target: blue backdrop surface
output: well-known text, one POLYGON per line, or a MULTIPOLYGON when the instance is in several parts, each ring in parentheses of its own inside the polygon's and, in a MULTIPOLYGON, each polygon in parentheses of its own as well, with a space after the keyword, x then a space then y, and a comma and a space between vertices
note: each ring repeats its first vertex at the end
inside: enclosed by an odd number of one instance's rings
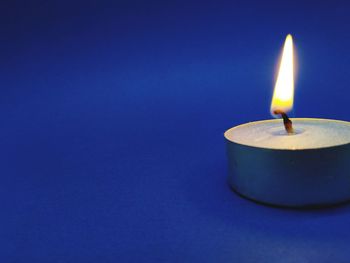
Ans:
POLYGON ((289 32, 294 36, 298 57, 298 67, 294 116, 342 119, 350 121, 349 95, 350 69, 350 5, 345 1, 266 1, 18 1, 2 1, 0 11, 0 88, 1 135, 0 198, 0 262, 298 262, 349 262, 350 223, 350 205, 330 209, 301 211, 261 206, 241 198, 231 192, 226 182, 226 160, 223 132, 232 126, 250 121, 270 118, 269 107, 277 61, 285 37, 289 32))

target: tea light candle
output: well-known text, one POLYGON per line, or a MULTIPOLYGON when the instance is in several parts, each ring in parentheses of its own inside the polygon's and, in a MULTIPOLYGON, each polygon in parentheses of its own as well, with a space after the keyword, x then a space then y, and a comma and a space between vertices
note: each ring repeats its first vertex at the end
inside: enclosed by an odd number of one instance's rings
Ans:
POLYGON ((283 128, 280 120, 270 120, 248 123, 234 127, 225 132, 225 137, 227 141, 227 148, 229 163, 229 182, 233 190, 248 198, 267 204, 296 207, 305 206, 316 206, 329 205, 345 201, 350 199, 350 122, 321 119, 305 119, 292 119, 295 131, 295 135, 288 135, 283 128))
POLYGON ((294 94, 293 71, 293 53, 292 38, 288 34, 284 47, 278 76, 271 105, 271 111, 273 115, 277 113, 282 115, 284 122, 284 128, 281 119, 277 119, 253 122, 234 127, 226 131, 224 135, 226 139, 229 168, 229 175, 228 180, 232 189, 243 196, 262 203, 280 206, 298 207, 319 206, 330 205, 350 200, 350 122, 324 119, 298 118, 290 120, 286 114, 292 107, 294 94))

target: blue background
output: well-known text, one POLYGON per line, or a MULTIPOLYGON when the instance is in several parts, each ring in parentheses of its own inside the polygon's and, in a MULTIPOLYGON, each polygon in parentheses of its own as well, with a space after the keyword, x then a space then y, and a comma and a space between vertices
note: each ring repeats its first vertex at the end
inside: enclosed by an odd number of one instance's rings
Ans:
POLYGON ((293 33, 298 55, 298 69, 294 117, 318 117, 350 120, 349 95, 350 69, 350 6, 344 1, 180 1, 2 1, 0 11, 0 114, 1 118, 0 147, 1 160, 0 173, 0 262, 9 262, 350 262, 350 205, 320 210, 295 210, 266 207, 245 200, 232 193, 226 183, 226 160, 223 134, 226 129, 244 122, 270 118, 269 107, 277 62, 286 34, 293 33))

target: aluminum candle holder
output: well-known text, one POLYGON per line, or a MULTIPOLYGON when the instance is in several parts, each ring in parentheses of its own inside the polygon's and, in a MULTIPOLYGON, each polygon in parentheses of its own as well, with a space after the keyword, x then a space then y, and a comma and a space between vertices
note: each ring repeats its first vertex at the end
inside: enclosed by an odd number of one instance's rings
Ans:
POLYGON ((296 207, 329 206, 350 200, 350 123, 341 121, 318 119, 293 119, 296 129, 300 129, 300 134, 292 135, 285 135, 280 120, 267 120, 240 125, 230 129, 225 132, 229 170, 228 182, 234 191, 249 199, 266 204, 279 206, 296 207), (254 141, 253 137, 259 137, 254 141))

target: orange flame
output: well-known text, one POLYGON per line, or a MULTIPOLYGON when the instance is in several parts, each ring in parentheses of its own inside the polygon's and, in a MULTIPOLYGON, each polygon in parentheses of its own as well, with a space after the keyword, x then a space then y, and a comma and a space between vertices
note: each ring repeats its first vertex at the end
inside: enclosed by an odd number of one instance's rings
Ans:
POLYGON ((284 46, 281 60, 277 80, 275 86, 271 104, 271 114, 275 116, 274 111, 282 112, 286 113, 291 110, 293 106, 294 94, 294 73, 293 66, 294 68, 293 61, 293 41, 292 37, 289 33, 286 38, 284 46))

